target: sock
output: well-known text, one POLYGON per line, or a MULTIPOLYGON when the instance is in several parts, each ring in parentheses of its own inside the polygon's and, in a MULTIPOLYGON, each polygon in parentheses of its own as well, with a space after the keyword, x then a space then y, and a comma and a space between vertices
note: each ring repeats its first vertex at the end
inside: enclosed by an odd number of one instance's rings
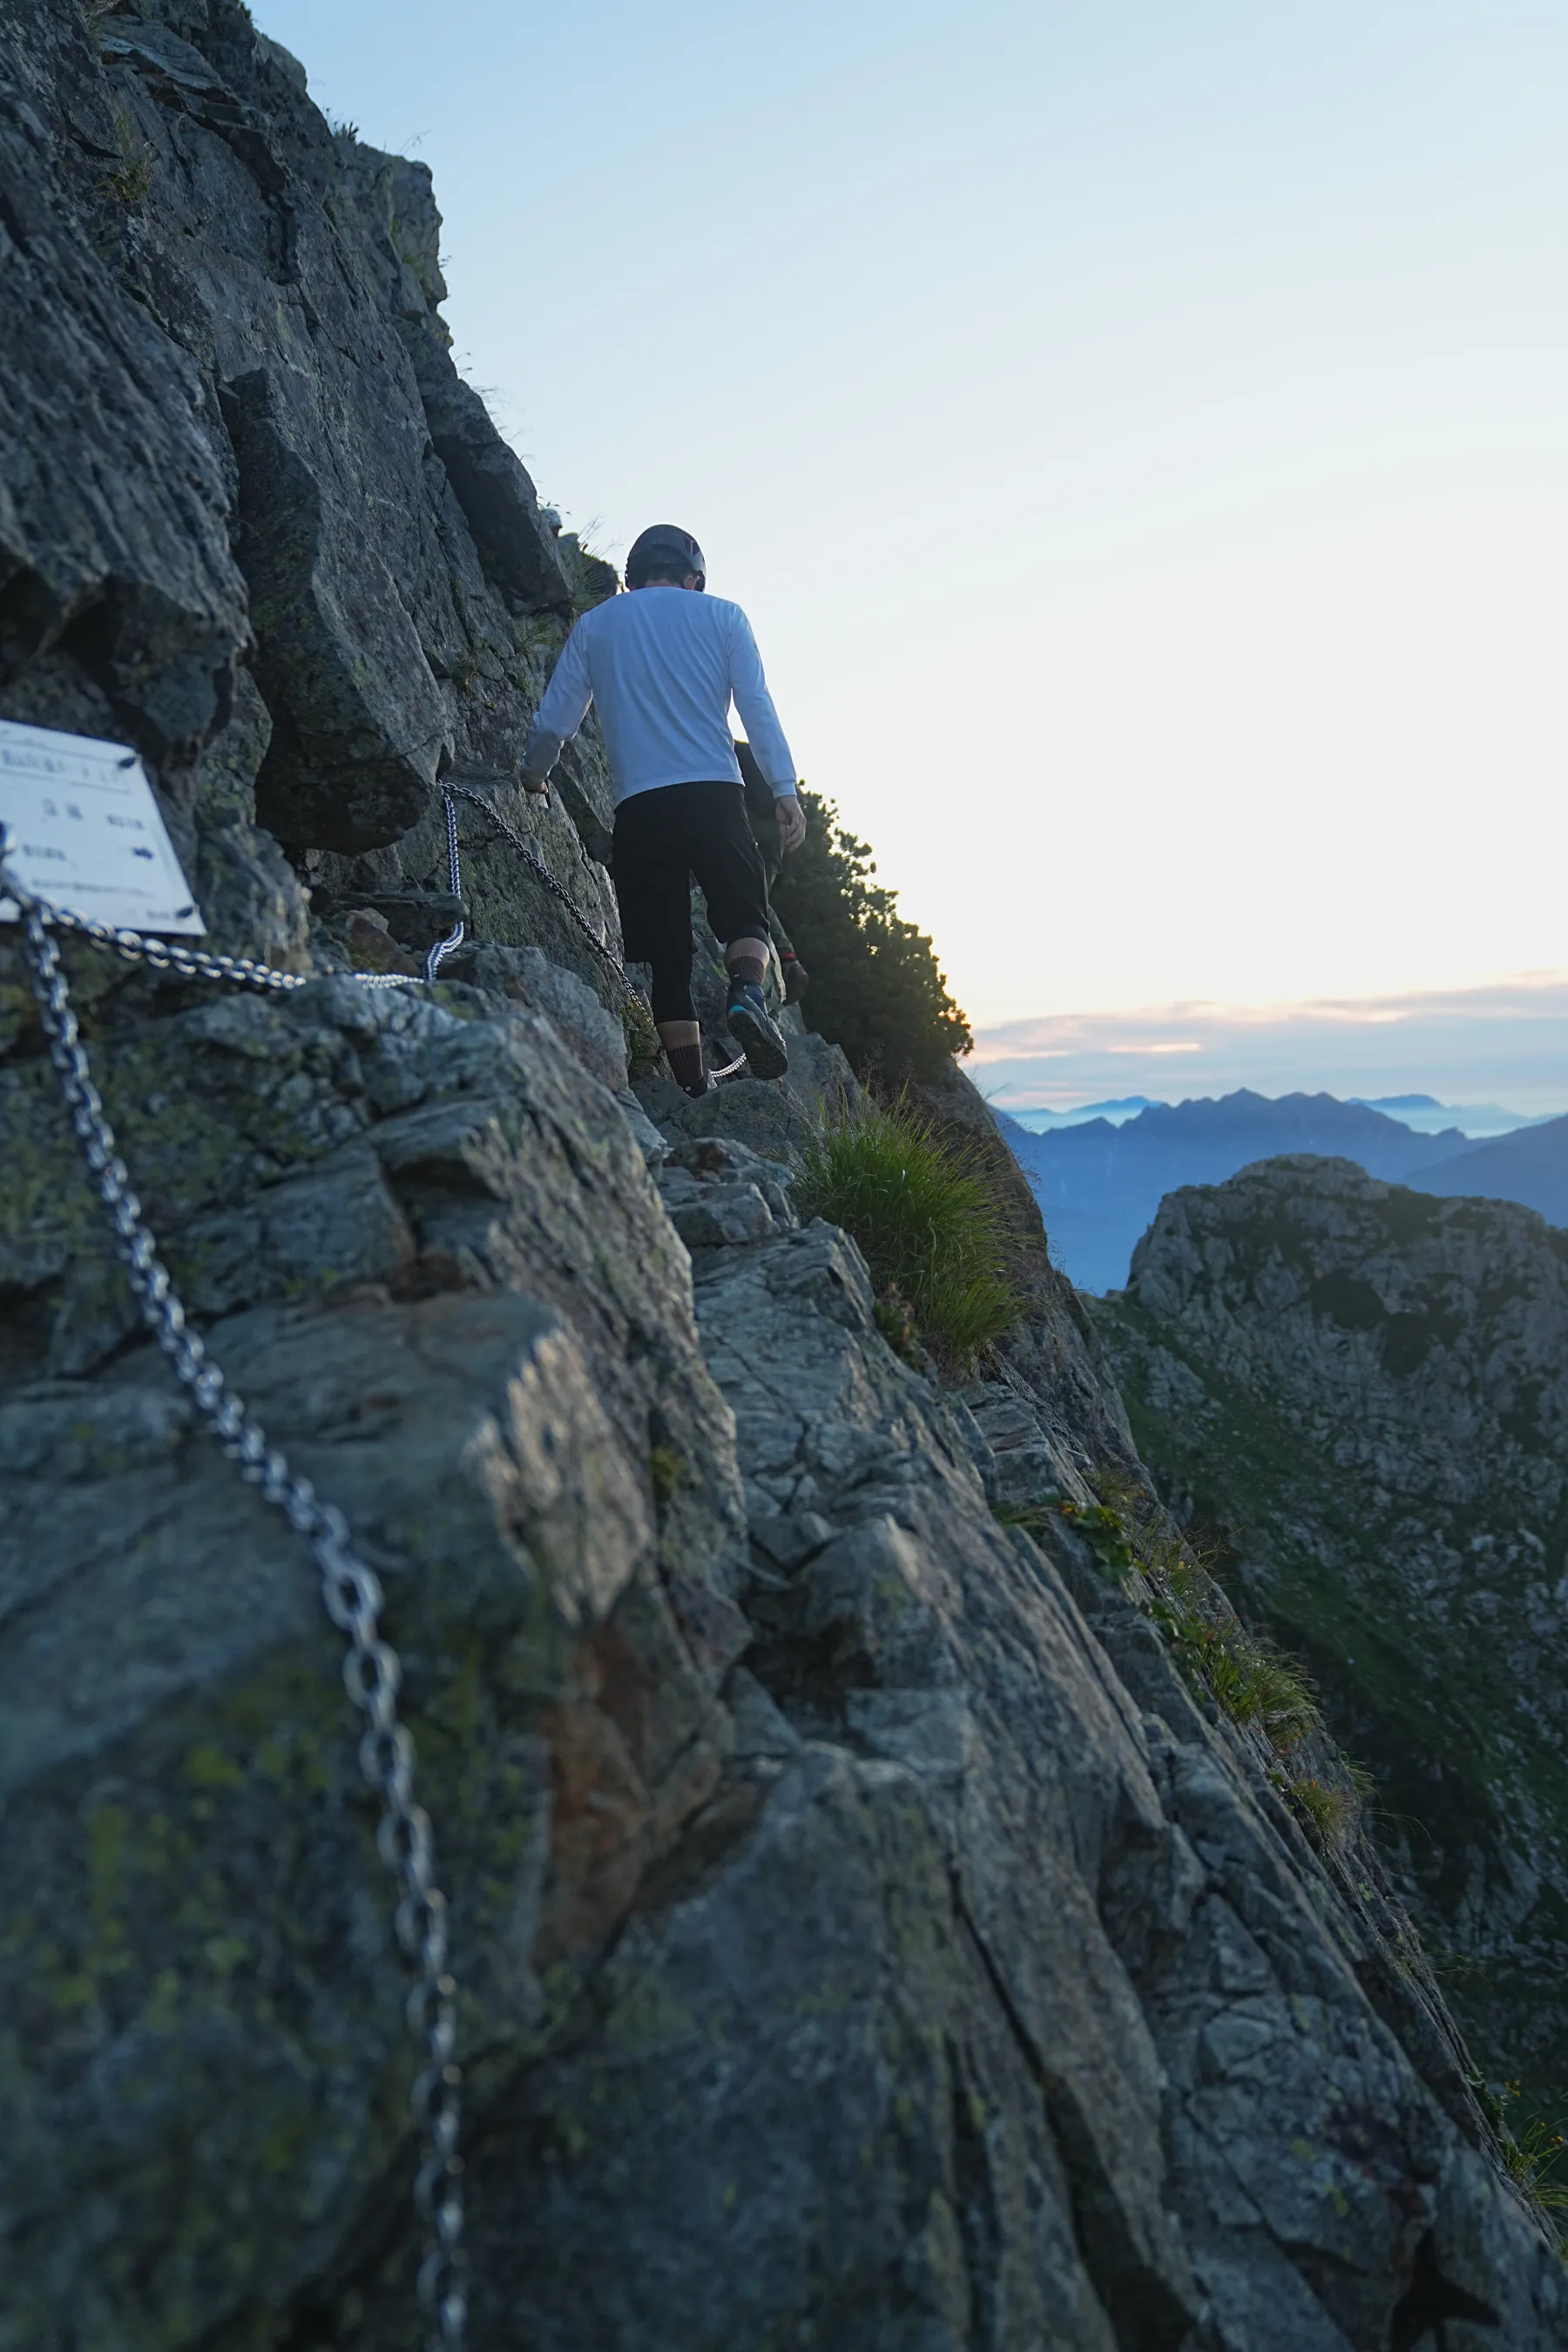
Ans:
POLYGON ((689 1092, 703 1089, 705 1073, 701 1045, 700 1040, 697 1044, 667 1046, 665 1050, 675 1081, 689 1092))
POLYGON ((731 989, 740 984, 762 986, 765 966, 763 958, 752 956, 740 956, 728 964, 731 989))

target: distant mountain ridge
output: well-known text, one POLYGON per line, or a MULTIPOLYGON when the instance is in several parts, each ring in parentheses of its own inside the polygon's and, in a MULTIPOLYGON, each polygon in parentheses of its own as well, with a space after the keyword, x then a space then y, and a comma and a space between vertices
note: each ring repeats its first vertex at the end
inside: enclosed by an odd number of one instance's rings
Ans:
POLYGON ((1456 1160, 1450 1154, 1419 1167, 1404 1180, 1415 1189, 1443 1197, 1461 1196, 1510 1201, 1536 1210, 1552 1225, 1568 1226, 1568 1116, 1473 1145, 1456 1160))
POLYGON ((1100 1116, 1119 1124, 1146 1108, 1155 1107, 1155 1098, 1137 1095, 1129 1097, 1104 1099, 1059 1110, 1049 1108, 1029 1108, 1009 1112, 994 1102, 992 1109, 1031 1133, 1047 1133, 1089 1123, 1100 1116))
POLYGON ((1368 1105, 1347 1102, 1323 1092, 1268 1098, 1245 1087, 1224 1097, 1152 1106, 1120 1126, 1101 1118, 1045 1135, 1032 1134, 1004 1115, 1000 1123, 1039 1201, 1055 1255, 1078 1287, 1098 1293, 1124 1285, 1131 1251, 1168 1192, 1185 1185, 1219 1183, 1254 1162, 1292 1153, 1347 1159, 1384 1181, 1420 1181, 1451 1159, 1497 1147, 1478 1146, 1457 1128, 1424 1135, 1368 1105))
POLYGON ((1346 1100, 1392 1114, 1418 1132, 1436 1133, 1456 1125, 1474 1141, 1488 1140, 1521 1129, 1546 1125, 1556 1114, 1550 1113, 1531 1115, 1515 1112, 1498 1103, 1444 1104, 1429 1095, 1416 1093, 1380 1097, 1349 1097, 1346 1100))

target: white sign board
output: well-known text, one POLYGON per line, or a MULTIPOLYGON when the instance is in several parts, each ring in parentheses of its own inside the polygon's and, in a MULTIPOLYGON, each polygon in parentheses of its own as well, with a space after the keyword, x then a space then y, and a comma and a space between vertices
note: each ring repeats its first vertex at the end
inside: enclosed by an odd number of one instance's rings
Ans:
MULTIPOLYGON (((0 823, 5 829, 5 857, 26 889, 70 912, 113 926, 165 934, 205 934, 205 927, 174 852, 140 759, 129 747, 0 719, 0 823)), ((0 920, 16 920, 19 911, 14 899, 0 898, 0 920)))

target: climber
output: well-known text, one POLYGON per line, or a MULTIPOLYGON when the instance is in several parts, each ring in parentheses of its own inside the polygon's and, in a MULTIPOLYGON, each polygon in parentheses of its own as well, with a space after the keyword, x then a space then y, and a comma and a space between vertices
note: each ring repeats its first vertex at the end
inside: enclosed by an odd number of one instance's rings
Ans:
POLYGON ((779 804, 748 741, 736 740, 734 748, 742 775, 748 824, 762 853, 769 896, 769 932, 780 961, 785 1004, 800 1003, 809 983, 809 975, 796 954, 794 944, 773 903, 773 890, 785 854, 777 813, 779 804))
POLYGON ((787 1046, 766 1005, 762 987, 769 953, 768 891, 763 856, 746 819, 741 772, 728 722, 733 699, 773 800, 782 852, 797 846, 806 830, 791 754, 772 701, 749 623, 740 606, 705 595, 705 560, 695 538, 672 525, 642 531, 626 556, 626 595, 609 598, 576 619, 527 738, 520 780, 529 792, 547 795, 549 772, 594 703, 599 709, 616 803, 613 873, 626 957, 651 964, 653 1014, 673 1073, 689 1095, 700 1096, 710 1087, 691 989, 690 879, 695 875, 723 949, 729 978, 726 1025, 743 1049, 751 1075, 781 1078, 788 1068, 787 1046))

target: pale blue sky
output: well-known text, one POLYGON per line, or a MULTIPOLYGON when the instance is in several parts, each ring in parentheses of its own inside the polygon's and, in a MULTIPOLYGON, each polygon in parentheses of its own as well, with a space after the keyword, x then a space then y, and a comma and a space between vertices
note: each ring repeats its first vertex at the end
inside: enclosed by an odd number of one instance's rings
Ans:
POLYGON ((641 5, 523 11, 488 0, 257 0, 258 21, 303 59, 321 104, 436 171, 458 354, 549 496, 616 555, 649 519, 686 522, 708 548, 711 583, 752 612, 800 768, 865 833, 981 1024, 1205 1001, 1236 1006, 1464 987, 1524 971, 1565 970, 1562 572, 1568 526, 1568 11, 1523 0, 1109 5, 641 5))

